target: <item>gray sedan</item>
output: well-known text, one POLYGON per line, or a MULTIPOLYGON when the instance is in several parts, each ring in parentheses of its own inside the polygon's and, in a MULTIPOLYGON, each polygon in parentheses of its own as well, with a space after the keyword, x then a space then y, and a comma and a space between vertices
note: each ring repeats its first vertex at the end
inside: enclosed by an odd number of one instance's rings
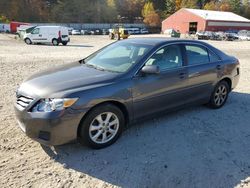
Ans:
POLYGON ((240 71, 238 59, 226 54, 204 42, 188 40, 167 40, 163 38, 142 38, 138 39, 132 39, 116 42, 79 61, 65 65, 36 74, 27 79, 17 90, 16 95, 15 110, 19 126, 26 135, 42 144, 51 145, 60 145, 77 139, 81 142, 95 148, 102 148, 110 145, 118 139, 126 125, 142 118, 191 104, 207 104, 210 108, 218 109, 226 103, 228 95, 236 86, 239 80, 240 71))

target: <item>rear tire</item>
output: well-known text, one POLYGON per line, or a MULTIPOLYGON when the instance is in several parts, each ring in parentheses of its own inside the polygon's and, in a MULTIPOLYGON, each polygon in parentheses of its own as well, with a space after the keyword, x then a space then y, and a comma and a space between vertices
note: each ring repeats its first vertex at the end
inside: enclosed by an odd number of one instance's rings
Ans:
POLYGON ((66 46, 68 42, 62 42, 63 45, 66 46))
POLYGON ((214 109, 218 109, 222 107, 226 103, 228 96, 228 95, 230 91, 228 83, 226 81, 222 81, 218 83, 215 88, 210 98, 210 100, 208 104, 209 107, 214 109))
POLYGON ((125 120, 124 115, 120 109, 114 105, 110 104, 105 104, 94 108, 86 117, 81 123, 80 125, 79 136, 80 136, 79 140, 82 144, 90 146, 92 148, 96 149, 100 149, 109 146, 115 142, 118 139, 122 132, 125 125, 125 120))
POLYGON ((24 40, 26 44, 31 45, 32 43, 32 41, 28 38, 27 38, 24 40))
POLYGON ((53 46, 58 46, 59 44, 58 40, 57 39, 53 39, 52 42, 53 46))

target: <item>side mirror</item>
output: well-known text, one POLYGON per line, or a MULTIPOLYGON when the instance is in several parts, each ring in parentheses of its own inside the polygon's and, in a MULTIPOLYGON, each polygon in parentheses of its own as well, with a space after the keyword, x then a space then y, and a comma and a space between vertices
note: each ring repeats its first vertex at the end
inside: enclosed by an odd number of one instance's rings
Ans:
POLYGON ((160 72, 159 66, 155 65, 145 65, 141 70, 142 73, 147 74, 159 74, 160 72))

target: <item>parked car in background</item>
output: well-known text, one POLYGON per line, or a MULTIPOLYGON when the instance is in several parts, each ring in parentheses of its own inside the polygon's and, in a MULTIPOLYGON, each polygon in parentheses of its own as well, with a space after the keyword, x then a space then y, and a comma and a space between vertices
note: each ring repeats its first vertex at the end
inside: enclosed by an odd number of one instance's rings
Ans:
POLYGON ((129 32, 127 33, 131 35, 140 34, 141 33, 139 28, 124 28, 129 32))
POLYGON ((250 31, 246 30, 241 30, 236 34, 240 35, 245 36, 250 36, 250 31))
POLYGON ((95 29, 94 31, 94 35, 102 35, 102 30, 100 29, 95 29))
POLYGON ((107 29, 102 29, 102 34, 105 35, 109 35, 109 30, 107 29))
POLYGON ((178 38, 180 38, 180 34, 181 36, 180 32, 173 29, 168 29, 164 31, 164 34, 169 37, 178 38))
POLYGON ((250 41, 250 36, 244 35, 239 35, 238 38, 240 40, 250 41))
POLYGON ((68 45, 66 44, 70 41, 68 29, 67 27, 57 26, 37 26, 32 29, 32 31, 24 34, 23 38, 26 44, 43 43, 51 43, 56 46, 60 44, 61 43, 64 45, 68 45))
POLYGON ((235 33, 225 33, 225 40, 230 41, 238 40, 239 38, 239 36, 235 33))
POLYGON ((81 34, 80 30, 72 30, 72 35, 81 35, 81 34))
POLYGON ((69 36, 70 35, 72 35, 73 28, 72 27, 68 27, 69 36))
POLYGON ((10 33, 10 24, 0 23, 0 32, 9 33, 10 33))
POLYGON ((91 34, 90 30, 84 29, 86 30, 81 30, 80 33, 81 31, 81 35, 91 35, 91 34))
POLYGON ((209 32, 205 31, 198 31, 196 34, 196 35, 199 41, 200 40, 209 40, 211 36, 211 34, 209 32))
POLYGON ((218 32, 214 32, 215 38, 215 40, 225 40, 226 37, 224 32, 220 31, 218 32))
POLYGON ((32 76, 22 83, 16 92, 15 111, 19 126, 23 132, 31 138, 43 144, 50 145, 60 145, 76 139, 94 148, 102 148, 112 144, 119 138, 126 124, 152 115, 193 104, 206 104, 210 107, 216 109, 221 108, 226 102, 230 92, 235 88, 239 80, 240 68, 238 59, 226 54, 206 43, 193 40, 166 40, 166 38, 138 38, 119 41, 112 44, 77 62, 50 69, 32 76))
POLYGON ((250 40, 250 31, 246 30, 240 30, 238 33, 239 40, 250 40))
POLYGON ((146 28, 142 28, 140 31, 141 34, 149 34, 149 32, 146 28))

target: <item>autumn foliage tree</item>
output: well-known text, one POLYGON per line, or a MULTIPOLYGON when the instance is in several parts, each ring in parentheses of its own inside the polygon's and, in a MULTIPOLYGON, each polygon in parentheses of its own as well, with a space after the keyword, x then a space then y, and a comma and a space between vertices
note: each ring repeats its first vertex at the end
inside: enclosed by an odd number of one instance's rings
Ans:
POLYGON ((156 12, 154 8, 154 6, 152 2, 146 2, 144 6, 142 11, 142 15, 144 18, 144 23, 150 26, 157 27, 155 26, 160 26, 160 17, 156 12))
POLYGON ((161 21, 180 9, 183 8, 197 8, 210 10, 231 11, 243 16, 250 18, 250 9, 249 0, 0 0, 0 14, 1 18, 0 22, 7 22, 13 20, 27 22, 66 22, 89 23, 101 23, 126 22, 133 23, 142 20, 149 25, 159 25, 161 21))
POLYGON ((214 1, 209 1, 211 2, 206 3, 204 7, 205 10, 218 10, 218 3, 214 1))

